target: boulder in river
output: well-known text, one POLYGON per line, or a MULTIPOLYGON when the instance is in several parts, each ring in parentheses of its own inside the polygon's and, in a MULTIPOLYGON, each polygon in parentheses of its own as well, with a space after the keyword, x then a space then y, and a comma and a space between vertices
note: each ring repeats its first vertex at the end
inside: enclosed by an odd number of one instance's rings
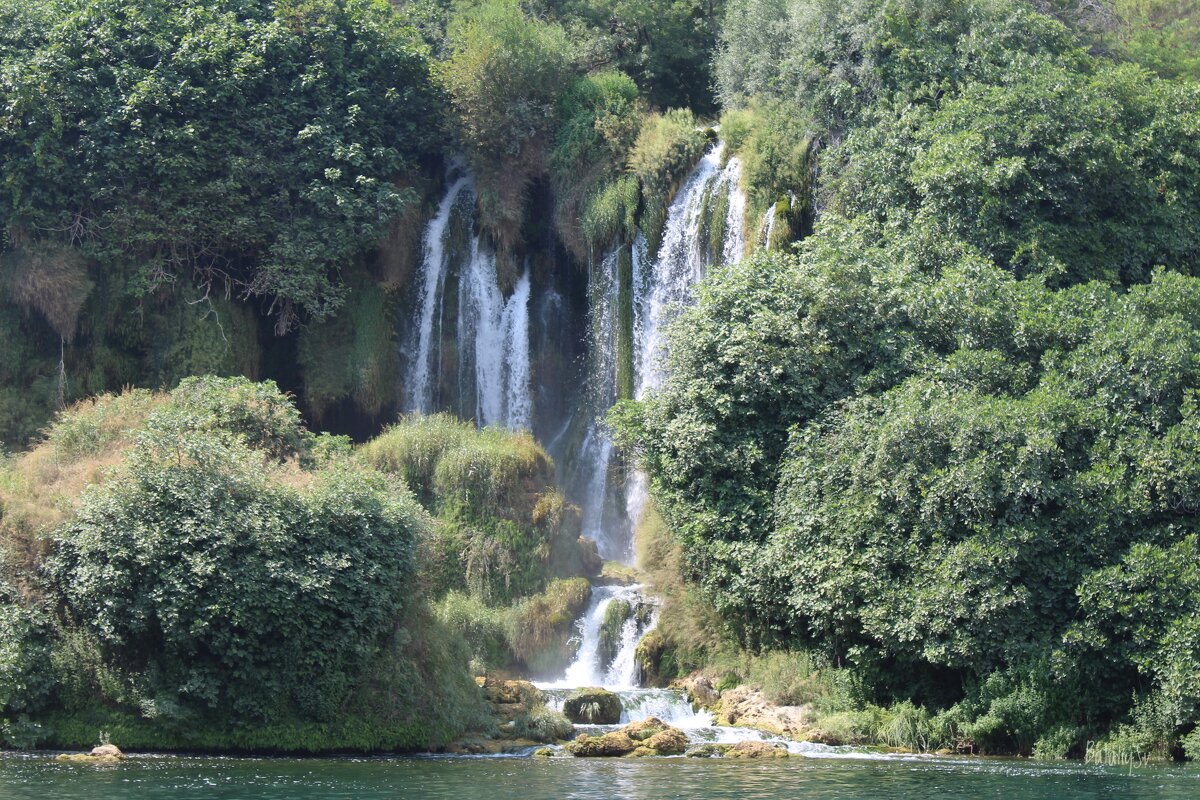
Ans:
POLYGON ((623 708, 620 697, 616 694, 601 688, 585 688, 575 690, 564 703, 563 712, 572 723, 598 725, 619 723, 623 708))
POLYGON ((615 731, 599 736, 593 736, 586 734, 581 734, 572 742, 565 745, 565 749, 573 755, 580 757, 614 757, 630 755, 637 747, 637 743, 622 731, 615 731))
POLYGON ((636 757, 678 755, 684 753, 688 744, 686 734, 654 717, 650 717, 644 720, 630 724, 620 730, 607 733, 601 736, 582 734, 564 748, 569 752, 578 757, 602 757, 631 756, 636 757))
POLYGON ((705 743, 687 750, 686 755, 690 757, 705 758, 714 758, 719 757, 739 759, 787 758, 791 756, 786 746, 780 743, 760 741, 744 741, 735 743, 705 743))

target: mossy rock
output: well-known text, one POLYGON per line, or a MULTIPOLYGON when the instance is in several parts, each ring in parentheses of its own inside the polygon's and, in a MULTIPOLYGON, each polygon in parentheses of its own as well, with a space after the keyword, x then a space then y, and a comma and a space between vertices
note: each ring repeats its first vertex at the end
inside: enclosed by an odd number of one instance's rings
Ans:
POLYGON ((617 731, 598 736, 591 736, 587 734, 582 734, 574 741, 566 745, 565 749, 573 755, 579 757, 618 757, 628 755, 637 749, 637 743, 622 731, 617 731))
POLYGON ((640 757, 679 755, 686 751, 688 744, 687 735, 656 718, 652 717, 630 724, 620 730, 597 736, 582 734, 573 742, 566 745, 565 749, 573 755, 580 757, 617 757, 621 756, 640 757))
POLYGON ((686 735, 679 729, 667 727, 644 741, 631 755, 636 756, 660 756, 681 755, 685 753, 689 743, 686 735))
POLYGON ((731 744, 710 743, 706 743, 690 749, 686 751, 686 757, 705 758, 723 757, 732 746, 731 744))
POLYGON ((631 738, 640 746, 631 754, 635 756, 659 756, 684 754, 688 745, 688 739, 683 732, 654 717, 647 717, 646 719, 632 723, 622 730, 631 738))
POLYGON ((481 687, 487 700, 500 712, 512 709, 513 715, 501 714, 509 718, 522 710, 527 712, 538 706, 544 705, 545 699, 544 693, 528 681, 516 680, 501 680, 489 676, 482 683, 481 687))
POLYGON ((579 688, 564 702, 563 713, 572 723, 599 725, 619 723, 623 708, 620 697, 614 693, 601 688, 579 688))
POLYGON ((524 727, 527 738, 547 743, 559 742, 570 738, 574 733, 574 727, 570 720, 564 715, 551 709, 543 707, 536 709, 529 715, 524 727))

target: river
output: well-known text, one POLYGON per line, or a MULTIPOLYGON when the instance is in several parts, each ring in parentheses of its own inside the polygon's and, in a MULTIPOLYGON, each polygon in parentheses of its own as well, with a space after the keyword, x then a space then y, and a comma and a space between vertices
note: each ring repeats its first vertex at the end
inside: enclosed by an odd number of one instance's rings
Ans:
POLYGON ((839 758, 800 758, 768 762, 729 762, 718 759, 672 758, 629 760, 456 757, 301 759, 208 758, 140 755, 117 765, 103 767, 56 764, 47 754, 6 754, 0 757, 0 798, 7 800, 157 800, 199 798, 207 800, 346 800, 450 798, 457 800, 513 800, 631 798, 659 800, 666 798, 820 798, 824 800, 908 800, 912 798, 1019 798, 1023 800, 1080 800, 1093 798, 1173 800, 1200 797, 1200 769, 1189 767, 1097 767, 1071 763, 933 757, 839 758))

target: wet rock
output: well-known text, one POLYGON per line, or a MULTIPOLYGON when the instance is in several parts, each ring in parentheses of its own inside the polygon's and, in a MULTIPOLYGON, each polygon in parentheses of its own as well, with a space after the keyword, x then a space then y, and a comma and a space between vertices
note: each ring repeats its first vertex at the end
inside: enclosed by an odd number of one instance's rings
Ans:
POLYGON ((786 746, 782 744, 760 741, 743 741, 732 745, 724 754, 724 758, 741 759, 788 758, 790 754, 786 746))
POLYGON ((640 745, 630 755, 639 756, 653 756, 676 755, 684 753, 688 744, 687 736, 681 731, 668 725, 656 717, 649 717, 643 720, 632 723, 624 728, 623 732, 640 745))
POLYGON ((536 746, 540 743, 529 739, 494 739, 482 737, 475 737, 462 740, 451 744, 446 747, 444 752, 456 755, 493 755, 517 753, 536 746))
POLYGON ((555 752, 552 748, 544 747, 533 752, 532 756, 536 758, 546 758, 553 757, 555 752))
POLYGON ((621 646, 625 622, 633 613, 633 608, 628 601, 621 599, 613 599, 606 607, 604 617, 598 632, 597 657, 600 664, 610 664, 617 654, 621 646))
POLYGON ((123 753, 117 746, 110 744, 105 744, 93 748, 89 755, 100 757, 112 757, 120 759, 125 757, 123 753))
POLYGON ((576 724, 589 724, 598 725, 619 723, 623 708, 620 697, 614 693, 600 688, 582 688, 573 692, 564 703, 563 712, 570 721, 576 724))
POLYGON ((582 757, 607 756, 626 756, 639 757, 680 755, 686 751, 688 744, 686 734, 656 718, 650 717, 644 720, 632 723, 620 730, 597 736, 582 734, 566 746, 566 750, 574 755, 582 757))
POLYGON ((506 680, 490 676, 483 679, 477 679, 488 702, 492 705, 498 716, 504 719, 512 719, 522 713, 527 713, 537 707, 544 705, 545 701, 544 693, 528 681, 518 680, 506 680))
POLYGON ((685 691, 692 703, 705 708, 710 708, 716 705, 720 698, 721 694, 707 677, 699 673, 695 673, 679 680, 672 685, 685 691))
POLYGON ((685 734, 680 730, 673 728, 667 728, 645 740, 631 755, 640 757, 649 756, 658 756, 681 755, 686 751, 689 742, 685 734))
POLYGON ((526 735, 530 738, 540 742, 551 743, 569 739, 574 733, 574 726, 566 716, 549 708, 539 708, 530 713, 524 727, 526 735))
POLYGON ((730 744, 706 743, 690 749, 686 751, 686 756, 690 757, 703 758, 722 757, 733 746, 730 744))

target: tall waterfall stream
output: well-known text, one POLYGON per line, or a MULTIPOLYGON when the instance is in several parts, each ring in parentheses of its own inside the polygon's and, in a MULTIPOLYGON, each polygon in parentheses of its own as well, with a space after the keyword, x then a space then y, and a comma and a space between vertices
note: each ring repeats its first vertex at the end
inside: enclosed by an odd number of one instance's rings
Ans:
MULTIPOLYGON (((629 563, 633 557, 633 530, 646 502, 646 478, 636 472, 623 481, 613 481, 614 447, 603 426, 603 415, 619 397, 620 319, 632 320, 632 394, 637 399, 660 386, 664 377, 664 331, 674 313, 694 300, 694 288, 712 264, 739 260, 746 252, 745 198, 739 186, 741 165, 736 158, 723 159, 723 144, 717 143, 700 159, 670 203, 658 251, 652 259, 642 236, 606 252, 589 274, 588 421, 575 457, 573 499, 582 509, 583 534, 595 540, 603 558, 629 563), (623 252, 632 264, 627 309, 622 309, 620 265, 623 252), (713 208, 724 208, 724 218, 713 220, 713 208)), ((531 277, 527 266, 506 299, 497 276, 496 255, 475 229, 474 186, 471 177, 454 164, 448 177, 446 192, 425 231, 413 333, 408 342, 405 407, 425 413, 446 407, 481 424, 530 429, 535 415, 530 333, 531 277)), ((577 622, 577 655, 560 679, 540 685, 559 708, 574 687, 602 687, 620 694, 623 706, 622 724, 653 716, 682 729, 694 740, 728 742, 767 738, 753 730, 716 726, 710 713, 695 710, 681 690, 642 688, 635 654, 638 642, 658 621, 658 605, 635 586, 596 586, 588 609, 577 622), (602 649, 602 625, 612 603, 622 601, 631 609, 621 628, 619 642, 602 649)), ((538 307, 562 305, 562 297, 550 289, 538 302, 538 307)), ((574 416, 556 425, 555 442, 566 436, 574 416)), ((811 755, 826 750, 818 745, 787 743, 811 755)))

